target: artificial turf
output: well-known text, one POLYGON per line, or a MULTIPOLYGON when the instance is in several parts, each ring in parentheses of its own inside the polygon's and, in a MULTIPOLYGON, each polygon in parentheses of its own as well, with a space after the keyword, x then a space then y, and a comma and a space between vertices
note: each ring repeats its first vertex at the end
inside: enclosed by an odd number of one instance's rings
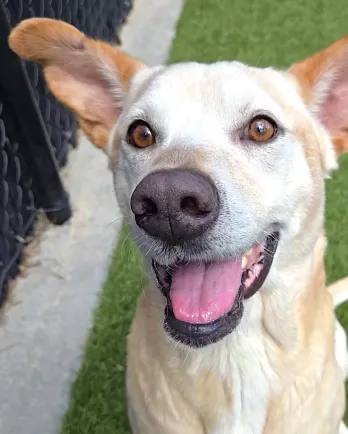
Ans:
MULTIPOLYGON (((345 0, 258 0, 186 0, 186 5, 178 25, 177 34, 172 50, 171 62, 190 60, 205 62, 237 59, 258 66, 270 65, 284 67, 311 54, 343 36, 348 30, 348 8, 345 0)), ((72 388, 70 407, 63 424, 62 434, 130 434, 126 414, 124 380, 125 356, 125 342, 130 322, 134 312, 136 299, 144 281, 141 260, 124 229, 121 235, 104 289, 94 316, 94 325, 87 343, 82 367, 72 388)), ((348 274, 348 158, 342 158, 340 169, 327 184, 328 199, 327 212, 327 230, 329 241, 327 260, 328 281, 332 281, 348 274)), ((348 306, 343 305, 338 311, 339 317, 348 330, 348 306)))

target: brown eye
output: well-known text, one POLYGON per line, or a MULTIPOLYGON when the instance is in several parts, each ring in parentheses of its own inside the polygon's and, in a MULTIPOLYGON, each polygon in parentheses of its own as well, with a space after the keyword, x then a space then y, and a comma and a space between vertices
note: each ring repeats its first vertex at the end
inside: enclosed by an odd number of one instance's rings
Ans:
POLYGON ((269 119, 262 117, 257 117, 252 120, 249 124, 247 128, 246 135, 249 140, 256 142, 264 142, 268 141, 274 137, 277 131, 277 128, 275 123, 269 119))
POLYGON ((152 146, 155 142, 155 137, 153 132, 148 124, 142 121, 136 121, 131 124, 128 130, 127 137, 127 142, 132 145, 139 148, 144 148, 152 146))

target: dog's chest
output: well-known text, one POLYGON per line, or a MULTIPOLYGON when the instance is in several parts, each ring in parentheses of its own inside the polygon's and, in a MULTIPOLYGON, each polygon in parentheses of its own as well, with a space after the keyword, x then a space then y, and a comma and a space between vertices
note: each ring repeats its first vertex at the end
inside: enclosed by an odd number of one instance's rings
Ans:
MULTIPOLYGON (((277 365, 274 354, 255 340, 254 346, 244 350, 243 346, 239 346, 236 353, 231 352, 230 363, 215 365, 215 371, 218 367, 220 371, 219 378, 226 378, 227 387, 231 395, 231 406, 223 415, 221 414, 215 425, 206 430, 207 434, 274 434, 279 432, 293 434, 298 432, 305 433, 336 433, 338 428, 337 424, 343 411, 343 384, 339 379, 341 373, 333 363, 329 363, 311 368, 307 373, 303 367, 303 372, 299 371, 290 363, 283 359, 278 360, 285 368, 280 375, 275 373, 274 369, 277 365), (318 407, 323 410, 318 414, 318 407), (294 369, 296 375, 290 371, 294 369), (318 382, 319 377, 323 379, 318 382)), ((211 395, 211 401, 215 402, 215 397, 211 395)))
POLYGON ((214 361, 211 368, 220 380, 222 386, 209 389, 206 405, 207 411, 201 414, 204 420, 209 413, 209 409, 215 411, 216 419, 214 424, 212 420, 205 422, 207 434, 259 434, 263 433, 266 418, 271 394, 271 385, 274 381, 274 374, 263 346, 260 341, 256 340, 251 347, 247 348, 242 345, 237 352, 227 348, 221 353, 219 358, 214 357, 210 359, 214 361))

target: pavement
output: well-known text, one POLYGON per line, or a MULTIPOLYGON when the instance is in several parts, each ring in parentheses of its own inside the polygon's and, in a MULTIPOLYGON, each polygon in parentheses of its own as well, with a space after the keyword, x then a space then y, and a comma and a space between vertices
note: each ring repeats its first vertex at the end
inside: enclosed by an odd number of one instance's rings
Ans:
MULTIPOLYGON (((59 227, 47 224, 40 238, 39 248, 30 255, 30 263, 36 265, 26 270, 27 276, 18 278, 12 290, 10 299, 2 313, 0 328, 0 434, 59 434, 62 419, 69 405, 70 388, 80 367, 85 343, 93 320, 93 313, 107 274, 112 252, 116 244, 121 224, 121 215, 114 196, 111 175, 108 170, 106 157, 82 136, 78 149, 71 152, 67 166, 63 171, 63 180, 70 197, 74 213, 72 219, 66 224, 59 227)), ((124 50, 151 65, 165 63, 175 32, 176 24, 183 6, 183 0, 136 0, 127 24, 121 34, 124 50)))

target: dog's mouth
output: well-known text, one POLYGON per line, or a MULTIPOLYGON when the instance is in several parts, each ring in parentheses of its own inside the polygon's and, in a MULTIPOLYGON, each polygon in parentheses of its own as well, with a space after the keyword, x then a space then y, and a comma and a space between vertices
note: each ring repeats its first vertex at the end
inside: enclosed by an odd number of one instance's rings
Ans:
POLYGON ((205 263, 180 261, 170 266, 163 266, 153 260, 153 268, 157 277, 158 285, 167 302, 165 313, 164 328, 172 338, 192 347, 201 347, 218 341, 233 331, 239 323, 243 314, 243 300, 252 297, 262 286, 270 270, 279 239, 279 232, 274 232, 261 242, 256 244, 242 256, 230 260, 214 261, 205 263))

